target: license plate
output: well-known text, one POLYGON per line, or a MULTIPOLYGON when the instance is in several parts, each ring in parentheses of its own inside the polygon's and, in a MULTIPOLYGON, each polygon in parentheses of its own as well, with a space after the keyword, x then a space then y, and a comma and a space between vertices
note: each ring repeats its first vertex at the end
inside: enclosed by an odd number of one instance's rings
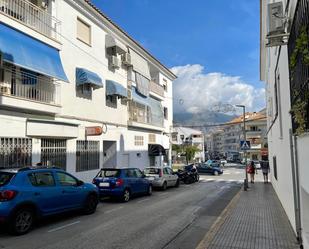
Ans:
POLYGON ((103 182, 104 183, 100 183, 99 186, 102 187, 109 187, 111 185, 109 183, 103 182))
POLYGON ((153 177, 148 177, 149 180, 152 181, 156 178, 153 177))

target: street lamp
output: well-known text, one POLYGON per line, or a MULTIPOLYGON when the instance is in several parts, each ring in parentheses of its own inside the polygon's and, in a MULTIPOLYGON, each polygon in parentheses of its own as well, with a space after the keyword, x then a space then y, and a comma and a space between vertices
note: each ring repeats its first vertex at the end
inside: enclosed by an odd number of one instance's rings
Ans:
MULTIPOLYGON (((247 149, 245 146, 244 150, 245 162, 245 172, 244 187, 244 191, 247 191, 248 187, 248 181, 247 164, 247 149)), ((243 108, 243 125, 244 143, 246 143, 246 119, 245 117, 246 109, 245 105, 236 105, 236 107, 243 108)))

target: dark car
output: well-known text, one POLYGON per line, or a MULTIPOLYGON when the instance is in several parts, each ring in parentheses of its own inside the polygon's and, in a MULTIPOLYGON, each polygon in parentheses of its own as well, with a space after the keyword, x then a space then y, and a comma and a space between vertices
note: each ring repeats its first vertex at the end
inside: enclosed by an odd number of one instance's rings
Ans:
POLYGON ((95 185, 82 182, 73 176, 58 168, 36 168, 6 169, 0 169, 0 223, 4 223, 11 233, 19 235, 27 233, 31 228, 37 218, 69 211, 77 209, 83 209, 86 214, 90 214, 95 212, 98 202, 98 190, 95 185))
POLYGON ((131 196, 135 195, 139 195, 143 194, 150 195, 152 194, 152 184, 138 168, 105 168, 101 169, 93 180, 93 183, 99 188, 100 197, 116 197, 121 199, 122 201, 127 202, 131 199, 131 196))
POLYGON ((200 173, 210 174, 215 175, 219 175, 223 173, 223 170, 219 167, 212 166, 206 163, 202 163, 204 164, 199 164, 197 168, 197 171, 200 173))

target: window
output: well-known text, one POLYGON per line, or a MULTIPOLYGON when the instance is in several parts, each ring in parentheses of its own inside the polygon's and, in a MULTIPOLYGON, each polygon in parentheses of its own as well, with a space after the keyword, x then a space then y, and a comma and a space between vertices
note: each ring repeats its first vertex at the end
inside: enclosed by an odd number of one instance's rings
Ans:
POLYGON ((135 173, 134 169, 127 169, 126 172, 126 177, 132 178, 130 177, 135 177, 135 173))
POLYGON ((172 134, 172 140, 173 142, 177 142, 177 135, 176 134, 172 134))
POLYGON ((20 69, 21 73, 21 80, 22 84, 27 85, 36 85, 38 80, 38 74, 32 71, 25 69, 22 68, 20 69))
POLYGON ((18 168, 31 165, 32 163, 32 140, 27 138, 12 138, 0 137, 0 167, 7 168, 18 168))
POLYGON ((144 137, 142 136, 135 136, 135 143, 134 141, 135 146, 143 146, 144 144, 144 137))
POLYGON ((51 172, 35 172, 37 173, 32 173, 28 175, 29 180, 33 186, 40 187, 46 187, 55 186, 55 183, 53 175, 51 172))
POLYGON ((0 187, 4 186, 10 182, 10 181, 15 175, 14 173, 4 172, 0 172, 0 187))
POLYGON ((113 107, 113 108, 117 108, 117 96, 115 95, 106 95, 106 106, 113 107))
POLYGON ((168 108, 164 107, 164 119, 168 119, 168 108))
POLYGON ((100 156, 99 147, 99 141, 76 141, 76 171, 78 172, 99 169, 99 160, 100 156))
POLYGON ((135 172, 135 176, 138 178, 142 178, 143 176, 142 172, 138 169, 135 169, 134 172, 135 172))
POLYGON ((77 180, 73 177, 65 173, 61 172, 57 172, 56 175, 57 173, 58 180, 61 186, 76 186, 77 184, 77 180))
POLYGON ((89 84, 82 84, 84 85, 76 86, 76 91, 77 97, 85 98, 91 100, 92 98, 92 86, 89 84))
POLYGON ((41 161, 43 165, 60 167, 61 168, 65 170, 66 168, 66 159, 67 155, 66 150, 66 140, 64 139, 41 139, 41 161))
POLYGON ((181 140, 183 141, 184 139, 184 135, 180 135, 181 140))
POLYGON ((163 87, 164 91, 168 92, 167 91, 168 89, 167 88, 167 80, 165 79, 163 79, 163 87))
POLYGON ((154 134, 149 134, 149 143, 155 144, 156 142, 156 135, 154 134))
POLYGON ((91 26, 86 23, 80 19, 78 17, 77 19, 77 39, 78 39, 83 42, 89 45, 91 45, 91 26))
POLYGON ((121 172, 120 170, 116 169, 112 169, 106 170, 104 169, 100 171, 96 177, 119 177, 121 172))

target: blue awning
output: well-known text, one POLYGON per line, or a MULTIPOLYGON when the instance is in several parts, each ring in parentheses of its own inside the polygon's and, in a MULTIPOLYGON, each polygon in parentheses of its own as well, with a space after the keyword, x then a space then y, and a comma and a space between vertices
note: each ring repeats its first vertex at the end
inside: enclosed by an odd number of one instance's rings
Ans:
POLYGON ((102 88, 103 86, 102 78, 95 73, 86 69, 82 68, 76 68, 76 85, 78 86, 86 84, 90 84, 91 85, 95 88, 102 88))
POLYGON ((25 34, 20 32, 1 23, 0 24, 0 51, 3 55, 3 60, 29 70, 48 76, 55 78, 59 80, 68 81, 67 77, 65 73, 61 62, 60 55, 58 50, 25 34))
POLYGON ((132 97, 133 101, 144 105, 149 106, 149 97, 146 97, 138 93, 137 89, 134 87, 132 87, 132 97))
POLYGON ((106 95, 114 95, 127 98, 127 89, 120 84, 114 81, 110 80, 106 80, 106 95))

